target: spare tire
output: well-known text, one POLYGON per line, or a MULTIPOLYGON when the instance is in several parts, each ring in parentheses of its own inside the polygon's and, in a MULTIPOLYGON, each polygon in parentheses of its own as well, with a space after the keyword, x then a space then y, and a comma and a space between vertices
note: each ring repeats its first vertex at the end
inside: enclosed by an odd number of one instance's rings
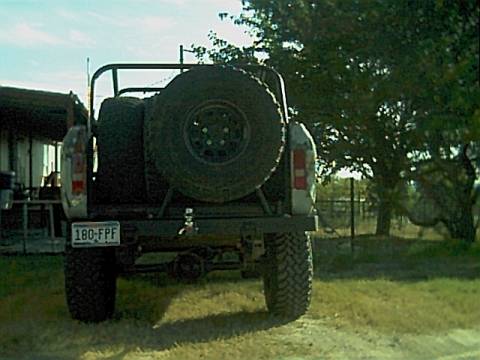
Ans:
POLYGON ((277 166, 283 150, 285 139, 285 124, 280 107, 273 95, 265 85, 242 70, 221 66, 206 66, 193 69, 178 76, 167 86, 157 100, 152 116, 145 120, 144 145, 145 152, 148 193, 154 192, 164 178, 174 188, 187 196, 201 201, 221 203, 244 197, 266 182, 277 166))
POLYGON ((146 195, 145 189, 143 143, 144 102, 140 99, 131 97, 118 97, 104 100, 100 110, 97 131, 98 161, 98 170, 96 178, 96 189, 97 199, 102 203, 137 203, 145 201, 146 195))

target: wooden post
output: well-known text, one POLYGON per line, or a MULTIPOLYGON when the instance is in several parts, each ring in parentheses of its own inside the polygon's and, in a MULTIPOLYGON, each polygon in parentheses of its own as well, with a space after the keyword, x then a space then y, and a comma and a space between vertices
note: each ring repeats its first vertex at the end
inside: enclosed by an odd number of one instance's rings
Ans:
POLYGON ((23 234, 23 254, 26 254, 27 250, 27 245, 26 247, 27 242, 28 232, 28 206, 26 201, 24 201, 22 205, 22 216, 23 222, 22 220, 23 234))
POLYGON ((354 189, 354 178, 350 178, 350 207, 351 237, 351 250, 353 254, 353 241, 355 237, 355 199, 354 194, 355 196, 354 189))
POLYGON ((2 216, 2 210, 0 207, 0 244, 3 244, 3 239, 2 241, 3 233, 2 216))
POLYGON ((58 154, 58 143, 56 140, 54 143, 54 149, 55 153, 54 160, 54 170, 56 174, 59 170, 58 161, 59 163, 58 154))
MULTIPOLYGON (((180 45, 179 48, 179 61, 182 66, 184 63, 184 49, 183 45, 180 45)), ((183 73, 183 68, 181 68, 180 71, 180 73, 183 73)))
POLYGON ((29 185, 30 197, 32 196, 33 186, 33 173, 32 175, 33 169, 33 140, 31 132, 29 135, 29 148, 28 152, 29 156, 29 185))

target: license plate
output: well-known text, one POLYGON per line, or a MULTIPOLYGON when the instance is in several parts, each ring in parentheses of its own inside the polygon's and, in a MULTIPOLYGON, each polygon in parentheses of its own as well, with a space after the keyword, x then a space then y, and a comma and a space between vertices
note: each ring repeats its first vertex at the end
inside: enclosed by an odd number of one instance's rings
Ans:
POLYGON ((120 223, 117 221, 110 221, 106 222, 90 222, 72 223, 72 247, 91 247, 114 246, 120 245, 120 223))

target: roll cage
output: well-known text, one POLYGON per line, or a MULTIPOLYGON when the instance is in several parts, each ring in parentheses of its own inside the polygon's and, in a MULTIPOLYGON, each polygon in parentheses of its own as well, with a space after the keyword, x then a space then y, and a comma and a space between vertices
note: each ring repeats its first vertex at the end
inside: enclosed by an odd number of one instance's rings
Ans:
MULTIPOLYGON (((95 85, 98 79, 103 75, 107 73, 111 73, 111 78, 114 98, 129 93, 139 92, 148 93, 157 93, 162 91, 164 87, 145 86, 137 87, 127 87, 123 88, 120 86, 119 75, 120 71, 151 70, 178 70, 182 72, 193 68, 219 66, 211 64, 191 64, 169 63, 112 63, 100 67, 92 76, 90 82, 89 95, 87 132, 89 140, 87 147, 87 190, 88 203, 92 204, 92 192, 94 172, 93 170, 94 158, 94 143, 93 138, 96 132, 96 122, 94 105, 95 93, 95 85)), ((288 113, 285 88, 283 77, 275 70, 266 66, 260 65, 242 65, 237 67, 245 71, 254 75, 267 84, 281 106, 281 110, 285 120, 288 124, 288 113)))
MULTIPOLYGON (((88 129, 90 134, 92 126, 96 122, 94 109, 95 89, 95 83, 105 73, 110 72, 112 81, 113 93, 115 97, 128 93, 140 92, 147 93, 157 93, 162 91, 165 87, 155 87, 151 86, 141 87, 130 87, 120 88, 119 75, 120 70, 126 71, 145 70, 177 70, 181 71, 199 67, 219 66, 211 64, 190 64, 168 63, 112 63, 100 67, 93 75, 90 82, 90 97, 88 107, 89 112, 88 129)), ((278 72, 271 68, 263 65, 240 65, 235 67, 237 67, 253 74, 268 84, 270 88, 274 93, 277 100, 281 103, 281 108, 285 119, 288 123, 288 114, 285 87, 283 78, 278 72)))

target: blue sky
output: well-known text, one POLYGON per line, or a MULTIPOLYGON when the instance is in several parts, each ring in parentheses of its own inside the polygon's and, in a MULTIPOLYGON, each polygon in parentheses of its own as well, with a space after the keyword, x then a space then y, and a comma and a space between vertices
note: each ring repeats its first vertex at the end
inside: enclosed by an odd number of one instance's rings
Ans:
MULTIPOLYGON (((31 88, 65 92, 72 90, 85 102, 86 96, 86 58, 90 57, 91 71, 109 62, 147 61, 170 62, 178 61, 178 44, 183 44, 188 48, 191 44, 208 45, 208 32, 213 29, 222 37, 239 45, 249 44, 251 40, 240 27, 219 19, 218 13, 223 12, 239 15, 241 8, 241 0, 139 0, 132 1, 120 0, 64 0, 0 0, 0 85, 31 88)), ((172 74, 150 74, 142 74, 138 80, 151 83, 163 77, 171 77, 172 74)), ((194 62, 193 54, 185 53, 186 62, 194 62)))

